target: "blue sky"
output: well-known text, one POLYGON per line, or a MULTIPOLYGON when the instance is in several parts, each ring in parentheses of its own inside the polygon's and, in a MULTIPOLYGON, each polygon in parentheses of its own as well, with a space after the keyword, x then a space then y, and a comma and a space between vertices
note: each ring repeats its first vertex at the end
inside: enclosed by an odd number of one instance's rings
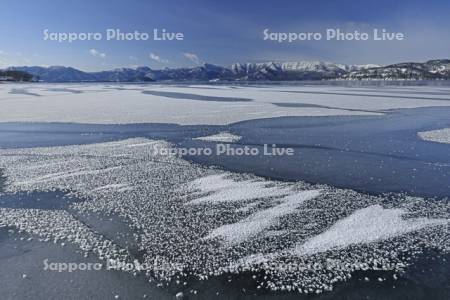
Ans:
POLYGON ((450 1, 441 0, 416 1, 412 0, 384 1, 300 1, 263 1, 165 0, 130 0, 68 1, 32 0, 12 1, 0 0, 4 2, 0 11, 0 67, 15 65, 65 65, 87 70, 100 70, 141 65, 146 65, 155 68, 190 66, 205 62, 224 65, 240 62, 315 60, 362 64, 369 63, 385 64, 409 60, 421 61, 434 58, 450 58, 450 36, 447 32, 450 24, 448 16, 450 1), (405 41, 308 41, 285 43, 263 40, 263 31, 266 27, 272 32, 322 32, 327 28, 341 28, 348 31, 370 31, 374 28, 385 28, 390 31, 405 33, 405 41), (50 32, 104 32, 108 28, 118 28, 123 32, 136 30, 150 32, 155 28, 184 33, 184 41, 79 41, 71 43, 61 43, 43 40, 43 30, 48 28, 50 32))

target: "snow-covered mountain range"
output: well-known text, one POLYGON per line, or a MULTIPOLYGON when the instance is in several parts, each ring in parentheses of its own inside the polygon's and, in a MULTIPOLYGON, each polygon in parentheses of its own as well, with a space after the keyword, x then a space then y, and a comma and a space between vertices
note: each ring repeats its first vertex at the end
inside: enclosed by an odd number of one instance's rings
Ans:
POLYGON ((409 62, 384 66, 374 65, 348 65, 317 61, 282 62, 246 63, 236 63, 229 67, 225 67, 209 64, 188 68, 170 68, 155 70, 148 67, 126 68, 121 68, 108 71, 94 72, 85 72, 69 67, 54 66, 50 67, 40 67, 36 66, 30 67, 11 67, 7 70, 21 71, 33 75, 35 80, 47 82, 93 82, 97 81, 110 82, 139 82, 162 81, 267 81, 312 80, 342 79, 347 80, 359 80, 382 79, 386 80, 405 79, 450 79, 450 60, 443 59, 439 60, 432 60, 422 63, 409 62))
POLYGON ((342 77, 345 79, 365 79, 363 80, 376 79, 392 80, 403 79, 417 80, 438 79, 450 79, 450 60, 446 59, 441 59, 439 60, 431 60, 424 63, 417 63, 411 62, 388 65, 383 67, 369 68, 349 72, 342 77))

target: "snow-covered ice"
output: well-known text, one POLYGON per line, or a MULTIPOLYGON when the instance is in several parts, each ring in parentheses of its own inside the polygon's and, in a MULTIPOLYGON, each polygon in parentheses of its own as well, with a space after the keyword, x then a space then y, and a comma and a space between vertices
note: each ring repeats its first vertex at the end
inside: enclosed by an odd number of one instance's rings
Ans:
POLYGON ((231 143, 239 141, 242 137, 228 132, 220 132, 220 133, 208 136, 206 136, 194 138, 194 140, 199 140, 215 142, 227 142, 231 143))
POLYGON ((198 189, 198 193, 199 197, 187 203, 190 204, 217 203, 249 200, 254 199, 268 197, 275 197, 284 196, 292 193, 292 191, 282 187, 267 187, 268 183, 262 180, 256 181, 254 180, 238 181, 228 178, 223 174, 218 175, 213 175, 197 179, 190 183, 190 187, 195 190, 198 189))
POLYGON ((279 200, 281 203, 267 209, 256 212, 245 219, 236 223, 231 224, 227 224, 213 230, 206 238, 213 238, 217 237, 225 239, 227 243, 235 244, 240 243, 266 230, 276 223, 282 216, 292 213, 295 213, 295 211, 303 202, 316 197, 320 195, 320 191, 316 190, 312 190, 308 191, 303 191, 284 197, 279 200))
POLYGON ((120 84, 115 87, 110 84, 3 84, 0 90, 0 121, 5 122, 65 122, 110 124, 127 123, 172 123, 184 125, 198 125, 202 124, 221 125, 255 119, 288 116, 316 116, 377 115, 388 109, 442 106, 450 106, 450 98, 444 95, 438 96, 434 95, 431 87, 417 87, 407 90, 403 88, 380 88, 375 92, 368 88, 360 88, 349 91, 347 87, 329 86, 240 86, 230 89, 228 85, 213 89, 208 86, 195 85, 191 86, 135 85, 131 88, 121 88, 120 84), (159 96, 158 93, 168 93, 207 97, 215 97, 243 99, 247 98, 252 101, 207 101, 191 100, 183 98, 175 99, 159 96), (283 107, 276 103, 311 104, 316 106, 283 107), (146 90, 155 94, 144 94, 146 90), (80 93, 74 93, 70 91, 75 89, 80 93))
POLYGON ((450 220, 442 219, 429 219, 425 218, 405 219, 403 217, 407 212, 402 209, 385 209, 379 205, 374 205, 356 211, 349 216, 339 221, 325 232, 309 239, 303 244, 297 246, 295 252, 300 255, 326 251, 335 248, 343 248, 352 244, 365 243, 370 243, 376 241, 383 240, 410 232, 418 230, 428 226, 446 225, 450 220))
POLYGON ((446 128, 444 129, 436 130, 423 132, 419 132, 418 135, 421 139, 428 141, 450 144, 450 128, 446 128))

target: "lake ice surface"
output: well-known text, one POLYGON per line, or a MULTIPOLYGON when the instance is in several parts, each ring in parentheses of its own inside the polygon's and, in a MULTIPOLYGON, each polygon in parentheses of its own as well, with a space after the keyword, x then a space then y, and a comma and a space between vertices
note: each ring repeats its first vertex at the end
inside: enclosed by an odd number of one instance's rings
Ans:
MULTIPOLYGON (((390 270, 400 274, 417 254, 431 249, 446 253, 450 250, 448 201, 393 195, 391 199, 323 185, 269 180, 249 174, 226 172, 195 164, 174 156, 158 155, 155 147, 169 149, 174 146, 166 141, 134 138, 114 142, 67 146, 0 150, 0 165, 7 177, 6 193, 64 190, 86 201, 72 204, 71 210, 113 215, 128 221, 142 255, 137 259, 154 267, 150 275, 159 280, 169 280, 186 271, 201 279, 227 272, 264 271, 268 278, 258 283, 261 287, 276 290, 283 289, 313 292, 329 289, 337 282, 346 280, 354 270, 390 270), (297 272, 299 267, 306 268, 307 272, 297 272), (317 270, 315 264, 326 266, 317 270)), ((389 109, 450 106, 450 88, 418 87, 354 88, 331 86, 218 86, 213 89, 204 85, 186 86, 87 84, 1 84, 0 89, 0 122, 64 122, 117 124, 132 123, 174 123, 184 125, 222 125, 247 120, 285 116, 341 116, 350 115, 377 116, 389 109)), ((0 212, 0 227, 12 226, 37 236, 43 241, 70 242, 87 252, 92 252, 103 260, 130 261, 136 258, 113 239, 104 236, 67 211, 1 207, 0 212)), ((223 133, 201 138, 207 141, 233 142, 237 137, 223 133)))
MULTIPOLYGON (((170 143, 142 138, 133 138, 114 142, 83 145, 0 150, 0 165, 8 179, 5 192, 9 194, 27 191, 67 191, 86 201, 71 204, 74 211, 100 213, 106 216, 112 214, 129 221, 139 249, 143 254, 138 260, 153 267, 148 274, 163 282, 188 270, 200 280, 227 272, 237 273, 247 270, 254 272, 264 271, 269 279, 258 282, 262 287, 274 290, 283 288, 306 290, 326 290, 358 269, 383 269, 401 273, 415 255, 427 249, 436 249, 442 252, 449 251, 449 202, 398 195, 392 200, 323 185, 313 185, 302 182, 289 183, 263 179, 252 175, 226 172, 194 164, 172 155, 160 155, 154 148, 171 148, 170 143), (306 272, 297 272, 299 266, 310 269, 306 272), (316 269, 316 263, 328 267, 316 269), (329 258, 333 258, 333 265, 329 265, 329 258)), ((71 242, 85 251, 94 253, 101 258, 127 262, 137 258, 112 240, 107 238, 81 222, 72 214, 64 210, 22 209, 0 208, 0 226, 15 226, 46 241, 71 242)))
POLYGON ((435 87, 417 87, 379 88, 376 93, 370 88, 353 88, 334 86, 220 86, 213 89, 208 86, 126 85, 102 84, 1 84, 0 89, 0 121, 5 122, 65 122, 111 124, 138 123, 173 123, 183 125, 222 125, 247 120, 285 116, 318 116, 377 115, 388 109, 444 106, 450 106, 449 87, 441 87, 442 95, 435 95, 435 87), (249 99, 252 101, 224 101, 192 100, 197 96, 201 98, 212 98, 249 99), (172 98, 163 97, 164 93, 171 93, 172 98), (290 107, 285 104, 298 104, 290 107))

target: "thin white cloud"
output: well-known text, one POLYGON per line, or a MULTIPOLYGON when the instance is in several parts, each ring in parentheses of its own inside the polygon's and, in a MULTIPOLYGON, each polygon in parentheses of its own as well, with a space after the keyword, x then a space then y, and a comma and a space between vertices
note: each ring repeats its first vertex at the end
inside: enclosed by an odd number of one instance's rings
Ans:
POLYGON ((129 58, 129 60, 137 61, 139 59, 137 57, 130 55, 129 58))
POLYGON ((196 54, 190 53, 183 53, 184 57, 193 62, 196 64, 200 64, 200 62, 199 58, 196 54))
MULTIPOLYGON (((6 66, 6 62, 4 61, 2 57, 0 57, 0 66, 2 67, 6 66)), ((6 53, 4 51, 0 50, 0 56, 6 55, 6 53)))
POLYGON ((159 56, 153 53, 150 53, 149 55, 150 59, 151 59, 160 63, 167 63, 170 62, 166 59, 162 58, 159 56))
POLYGON ((93 57, 105 58, 106 56, 106 54, 98 51, 99 50, 94 49, 90 49, 89 51, 90 55, 95 56, 93 57))
POLYGON ((31 60, 20 52, 17 52, 9 53, 3 50, 0 50, 0 66, 3 68, 8 66, 19 65, 31 64, 31 60))

